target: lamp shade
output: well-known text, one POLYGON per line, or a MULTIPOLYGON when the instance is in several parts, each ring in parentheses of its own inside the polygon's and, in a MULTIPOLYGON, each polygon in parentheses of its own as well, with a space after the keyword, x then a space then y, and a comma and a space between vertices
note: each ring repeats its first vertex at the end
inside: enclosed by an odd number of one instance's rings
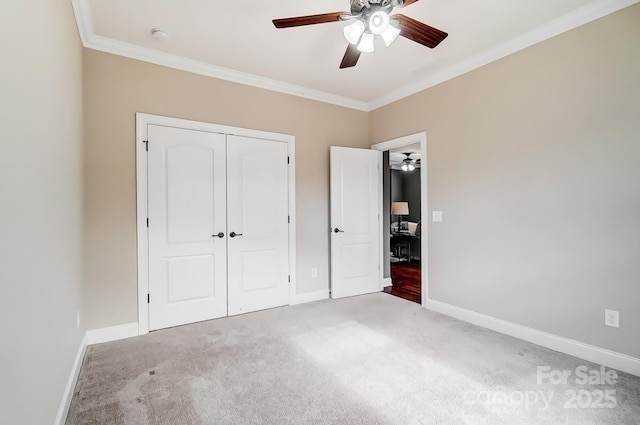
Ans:
POLYGON ((362 52, 369 52, 369 53, 374 51, 374 35, 371 33, 367 33, 365 32, 362 36, 359 43, 357 47, 358 50, 362 52))
POLYGON ((401 31, 397 28, 394 27, 390 25, 381 35, 384 41, 386 46, 389 46, 397 37, 400 33, 401 31))
POLYGON ((369 27, 370 31, 374 34, 379 35, 386 31, 390 25, 389 20, 390 22, 389 15, 385 12, 380 10, 375 12, 370 16, 369 23, 369 27))
POLYGON ((365 30, 365 24, 360 20, 356 20, 353 24, 346 26, 343 30, 345 37, 349 43, 353 44, 357 44, 365 30))
POLYGON ((408 215, 409 211, 408 202, 392 202, 391 209, 391 214, 396 215, 408 215))
POLYGON ((401 168, 404 171, 412 171, 416 168, 415 167, 409 160, 409 162, 403 161, 403 165, 402 163, 401 168))

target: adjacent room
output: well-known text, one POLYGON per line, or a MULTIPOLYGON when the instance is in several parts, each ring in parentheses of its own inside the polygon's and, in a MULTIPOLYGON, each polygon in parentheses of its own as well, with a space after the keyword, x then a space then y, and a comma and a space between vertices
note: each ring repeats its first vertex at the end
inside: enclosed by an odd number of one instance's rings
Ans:
POLYGON ((391 217, 391 223, 389 223, 390 237, 388 261, 385 257, 385 268, 389 263, 392 286, 384 289, 393 295, 418 303, 422 303, 421 254, 421 210, 422 200, 420 164, 420 144, 398 147, 389 152, 389 188, 383 186, 383 195, 389 198, 391 217))
POLYGON ((8 0, 0 17, 1 93, 0 230, 0 423, 33 425, 128 424, 635 424, 640 423, 640 124, 640 5, 637 0, 512 1, 408 0, 247 1, 8 0))

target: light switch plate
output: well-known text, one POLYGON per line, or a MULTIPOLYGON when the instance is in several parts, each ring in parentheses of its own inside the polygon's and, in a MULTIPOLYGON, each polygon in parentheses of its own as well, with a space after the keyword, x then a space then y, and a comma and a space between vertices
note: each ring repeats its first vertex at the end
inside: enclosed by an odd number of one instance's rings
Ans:
POLYGON ((443 220, 443 215, 442 211, 432 211, 432 221, 435 222, 442 222, 443 220))

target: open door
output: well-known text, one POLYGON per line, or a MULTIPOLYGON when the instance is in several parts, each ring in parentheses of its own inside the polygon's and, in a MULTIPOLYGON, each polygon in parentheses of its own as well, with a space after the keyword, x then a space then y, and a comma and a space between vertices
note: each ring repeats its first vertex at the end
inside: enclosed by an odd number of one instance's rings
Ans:
POLYGON ((379 199, 381 151, 331 146, 330 151, 331 252, 331 298, 339 298, 376 292, 380 291, 380 250, 379 199))

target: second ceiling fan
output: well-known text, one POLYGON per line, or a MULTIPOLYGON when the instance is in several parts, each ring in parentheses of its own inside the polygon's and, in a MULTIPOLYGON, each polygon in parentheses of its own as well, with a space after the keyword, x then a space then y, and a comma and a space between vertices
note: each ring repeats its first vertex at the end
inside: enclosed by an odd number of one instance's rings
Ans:
POLYGON ((352 24, 344 28, 344 34, 349 43, 339 68, 355 67, 362 52, 373 52, 375 35, 381 36, 388 47, 395 39, 399 35, 430 48, 436 47, 449 34, 401 14, 389 15, 395 7, 404 7, 414 3, 419 0, 351 0, 351 12, 335 12, 272 20, 277 29, 333 22, 353 20, 352 24))

